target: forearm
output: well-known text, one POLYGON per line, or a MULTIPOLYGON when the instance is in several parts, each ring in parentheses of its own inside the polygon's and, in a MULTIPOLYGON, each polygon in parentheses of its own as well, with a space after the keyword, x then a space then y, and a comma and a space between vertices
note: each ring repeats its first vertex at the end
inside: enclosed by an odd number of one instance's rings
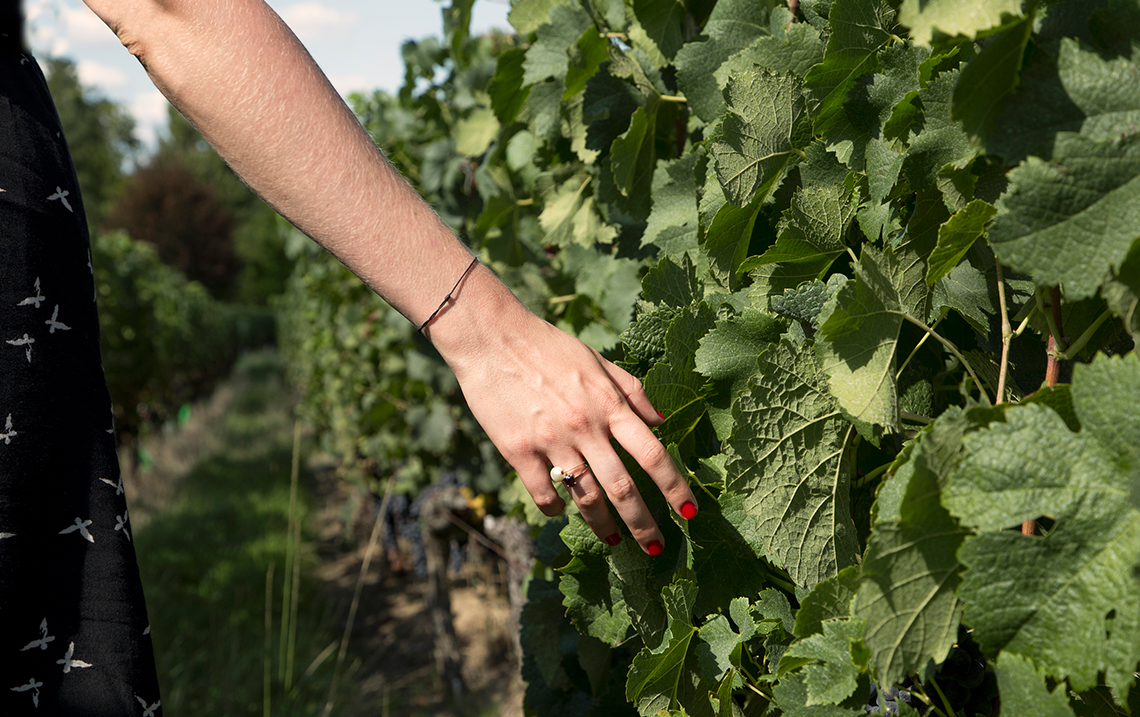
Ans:
MULTIPOLYGON (((89 0, 89 5, 114 29, 125 46, 141 61, 158 88, 186 116, 239 175, 271 206, 335 255, 416 325, 427 319, 471 259, 464 246, 392 168, 289 29, 261 0, 139 0, 89 0)), ((489 277, 480 274, 470 277, 472 285, 489 277)))

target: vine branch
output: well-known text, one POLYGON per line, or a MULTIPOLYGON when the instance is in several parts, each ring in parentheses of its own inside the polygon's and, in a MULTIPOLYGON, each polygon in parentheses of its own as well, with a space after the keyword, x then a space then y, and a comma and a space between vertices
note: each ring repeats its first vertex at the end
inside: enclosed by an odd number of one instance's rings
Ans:
POLYGON ((1004 402, 1010 346, 1013 334, 1012 326, 1009 320, 1004 283, 1003 268, 1001 262, 995 258, 998 296, 1001 318, 1002 346, 996 394, 996 399, 999 403, 1004 402))
POLYGON ((970 364, 960 352, 954 344, 940 335, 922 321, 899 311, 899 315, 941 343, 963 366, 978 387, 979 392, 986 403, 992 405, 992 402, 982 383, 970 364))

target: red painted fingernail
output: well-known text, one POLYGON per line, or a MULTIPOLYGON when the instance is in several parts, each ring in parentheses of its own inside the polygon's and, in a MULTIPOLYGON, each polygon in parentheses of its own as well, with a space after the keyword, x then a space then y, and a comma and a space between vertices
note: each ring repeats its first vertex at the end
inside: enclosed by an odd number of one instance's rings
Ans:
POLYGON ((697 515, 697 508, 693 502, 687 502, 680 509, 681 514, 686 520, 690 520, 697 515))
POLYGON ((658 416, 662 419, 664 419, 665 418, 662 412, 658 410, 655 409, 657 413, 658 416))
POLYGON ((621 537, 620 533, 614 533, 603 540, 608 545, 612 547, 617 545, 621 542, 621 537))
POLYGON ((653 540, 646 546, 646 550, 648 554, 654 557, 659 556, 663 551, 663 544, 659 541, 653 540))

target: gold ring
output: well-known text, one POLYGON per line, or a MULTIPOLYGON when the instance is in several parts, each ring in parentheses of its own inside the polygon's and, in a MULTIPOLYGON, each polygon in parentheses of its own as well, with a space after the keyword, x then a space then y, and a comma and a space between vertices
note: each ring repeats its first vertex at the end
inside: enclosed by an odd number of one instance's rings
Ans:
POLYGON ((557 466, 552 467, 550 473, 552 481, 556 483, 561 481, 565 487, 569 488, 574 486, 579 478, 590 470, 587 463, 585 461, 572 468, 565 470, 557 466), (578 469, 583 469, 578 472, 578 469))

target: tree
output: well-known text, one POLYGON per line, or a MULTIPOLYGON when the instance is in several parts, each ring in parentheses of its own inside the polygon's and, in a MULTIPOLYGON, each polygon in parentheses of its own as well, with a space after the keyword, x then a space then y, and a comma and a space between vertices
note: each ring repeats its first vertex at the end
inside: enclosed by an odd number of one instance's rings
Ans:
POLYGON ((75 166, 89 225, 98 226, 118 194, 124 179, 138 156, 140 144, 134 133, 135 125, 133 119, 121 106, 84 88, 80 82, 75 63, 69 59, 53 58, 47 60, 47 75, 48 83, 75 166))

